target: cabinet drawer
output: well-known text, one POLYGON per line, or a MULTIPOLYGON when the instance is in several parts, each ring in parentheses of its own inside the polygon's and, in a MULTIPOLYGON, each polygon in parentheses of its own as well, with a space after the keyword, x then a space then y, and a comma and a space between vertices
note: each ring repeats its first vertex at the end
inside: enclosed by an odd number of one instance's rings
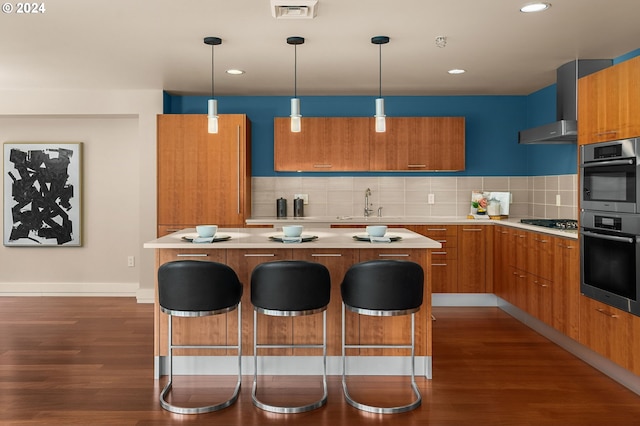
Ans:
POLYGON ((447 249, 457 247, 457 243, 458 227, 450 225, 445 226, 441 225, 427 225, 422 228, 420 233, 432 239, 441 243, 443 247, 443 249, 447 249))

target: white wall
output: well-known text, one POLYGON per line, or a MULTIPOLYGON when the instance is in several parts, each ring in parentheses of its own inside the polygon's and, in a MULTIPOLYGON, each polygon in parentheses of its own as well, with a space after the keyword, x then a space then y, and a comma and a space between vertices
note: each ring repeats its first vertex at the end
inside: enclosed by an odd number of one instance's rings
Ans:
POLYGON ((82 247, 0 247, 0 294, 43 295, 55 294, 136 296, 140 301, 153 301, 154 259, 153 252, 142 248, 143 242, 155 238, 156 206, 156 115, 162 112, 162 91, 119 91, 0 91, 0 141, 4 142, 83 142, 82 202, 82 247), (127 256, 135 256, 136 267, 127 267, 127 256))

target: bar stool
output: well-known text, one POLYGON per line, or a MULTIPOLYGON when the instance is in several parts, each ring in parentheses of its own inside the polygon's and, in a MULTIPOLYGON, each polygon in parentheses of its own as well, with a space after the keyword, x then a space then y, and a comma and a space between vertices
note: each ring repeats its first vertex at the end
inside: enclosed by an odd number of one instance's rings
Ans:
POLYGON ((300 413, 312 410, 322 406, 327 402, 326 354, 327 350, 326 321, 326 310, 330 300, 330 277, 328 269, 322 264, 305 261, 289 261, 264 262, 255 268, 251 277, 251 301, 254 307, 253 332, 254 376, 253 380, 252 397, 253 403, 261 409, 276 413, 300 413), (280 406, 264 403, 257 398, 258 352, 260 348, 309 348, 322 349, 323 357, 323 394, 322 398, 311 403, 299 406, 280 406), (300 316, 316 314, 323 313, 323 329, 322 344, 274 344, 258 343, 257 335, 258 323, 258 314, 270 316, 300 316))
POLYGON ((342 380, 344 395, 347 402, 354 407, 364 411, 381 414, 399 413, 412 410, 421 405, 422 398, 415 381, 415 315, 423 302, 424 272, 420 265, 411 261, 391 260, 373 260, 359 263, 351 266, 345 275, 341 286, 342 302, 342 355, 343 371, 342 380), (414 401, 406 405, 391 407, 379 407, 365 404, 355 401, 349 393, 347 385, 346 350, 353 348, 394 348, 411 349, 411 386, 415 397, 414 401), (378 345, 356 344, 346 344, 345 311, 346 309, 360 315, 379 316, 395 316, 411 314, 411 345, 404 345, 382 344, 378 345))
POLYGON ((241 300, 243 287, 233 269, 223 263, 189 260, 183 260, 165 263, 158 270, 158 293, 160 310, 169 315, 168 324, 169 380, 160 395, 160 404, 164 409, 174 413, 185 414, 197 414, 215 411, 228 407, 236 401, 239 395, 241 384, 241 300), (236 349, 238 356, 238 370, 237 383, 232 395, 228 400, 211 405, 196 407, 182 407, 167 402, 166 397, 172 388, 173 372, 173 348, 182 349, 236 349), (173 317, 199 317, 223 314, 237 309, 238 323, 237 345, 173 345, 172 324, 173 317))

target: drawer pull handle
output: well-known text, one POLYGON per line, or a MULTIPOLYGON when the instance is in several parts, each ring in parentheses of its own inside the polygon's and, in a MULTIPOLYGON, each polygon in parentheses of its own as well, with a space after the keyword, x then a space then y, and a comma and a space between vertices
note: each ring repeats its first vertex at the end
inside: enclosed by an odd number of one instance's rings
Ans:
POLYGON ((448 253, 445 251, 443 252, 432 252, 432 255, 445 255, 448 253))
POLYGON ((428 231, 447 231, 447 229, 445 228, 427 228, 428 231))
POLYGON ((536 239, 538 238, 534 239, 534 241, 542 243, 547 243, 548 241, 549 240, 541 239, 536 239))
POLYGON ((618 318, 619 316, 615 314, 612 314, 608 312, 601 308, 596 308, 596 311, 611 318, 618 318))
POLYGON ((408 257, 411 255, 407 254, 379 254, 379 257, 408 257))
POLYGON ((209 255, 205 253, 195 253, 191 254, 185 253, 179 253, 178 252, 177 257, 208 257, 209 255))
POLYGON ((342 255, 338 253, 336 254, 329 253, 325 254, 322 254, 312 253, 311 257, 341 257, 342 255))
POLYGON ((431 266, 445 266, 446 268, 447 264, 445 263, 432 263, 431 266))
POLYGON ((614 135, 618 133, 618 131, 617 130, 613 130, 611 131, 607 131, 598 133, 597 135, 599 136, 614 135))
POLYGON ((316 168, 332 168, 332 164, 314 164, 313 167, 316 168))
POLYGON ((256 254, 244 254, 244 257, 275 257, 275 254, 271 253, 261 253, 263 254, 258 253, 256 254))
POLYGON ((483 229, 473 228, 463 228, 463 231, 472 232, 481 232, 482 230, 483 229))
POLYGON ((426 165, 424 164, 408 164, 408 168, 426 168, 426 165))

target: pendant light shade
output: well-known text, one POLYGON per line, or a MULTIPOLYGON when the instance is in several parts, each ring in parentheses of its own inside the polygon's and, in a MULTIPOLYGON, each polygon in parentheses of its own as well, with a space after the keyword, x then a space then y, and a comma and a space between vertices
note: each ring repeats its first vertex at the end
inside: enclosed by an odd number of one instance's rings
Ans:
POLYGON ((371 42, 379 46, 379 97, 375 101, 375 132, 386 132, 386 124, 384 106, 384 100, 382 97, 382 69, 381 50, 382 44, 387 44, 390 39, 388 36, 376 36, 371 38, 371 42))
POLYGON ((211 46, 211 58, 212 62, 211 69, 211 99, 208 100, 208 112, 207 116, 208 126, 208 133, 214 134, 218 134, 218 122, 217 101, 215 98, 214 93, 214 46, 222 44, 222 40, 218 37, 204 37, 204 43, 211 46))
POLYGON ((294 37, 287 37, 287 43, 294 46, 294 96, 291 100, 290 110, 291 126, 291 132, 300 132, 301 130, 300 100, 297 96, 297 45, 303 44, 305 40, 303 37, 294 36, 294 37))

